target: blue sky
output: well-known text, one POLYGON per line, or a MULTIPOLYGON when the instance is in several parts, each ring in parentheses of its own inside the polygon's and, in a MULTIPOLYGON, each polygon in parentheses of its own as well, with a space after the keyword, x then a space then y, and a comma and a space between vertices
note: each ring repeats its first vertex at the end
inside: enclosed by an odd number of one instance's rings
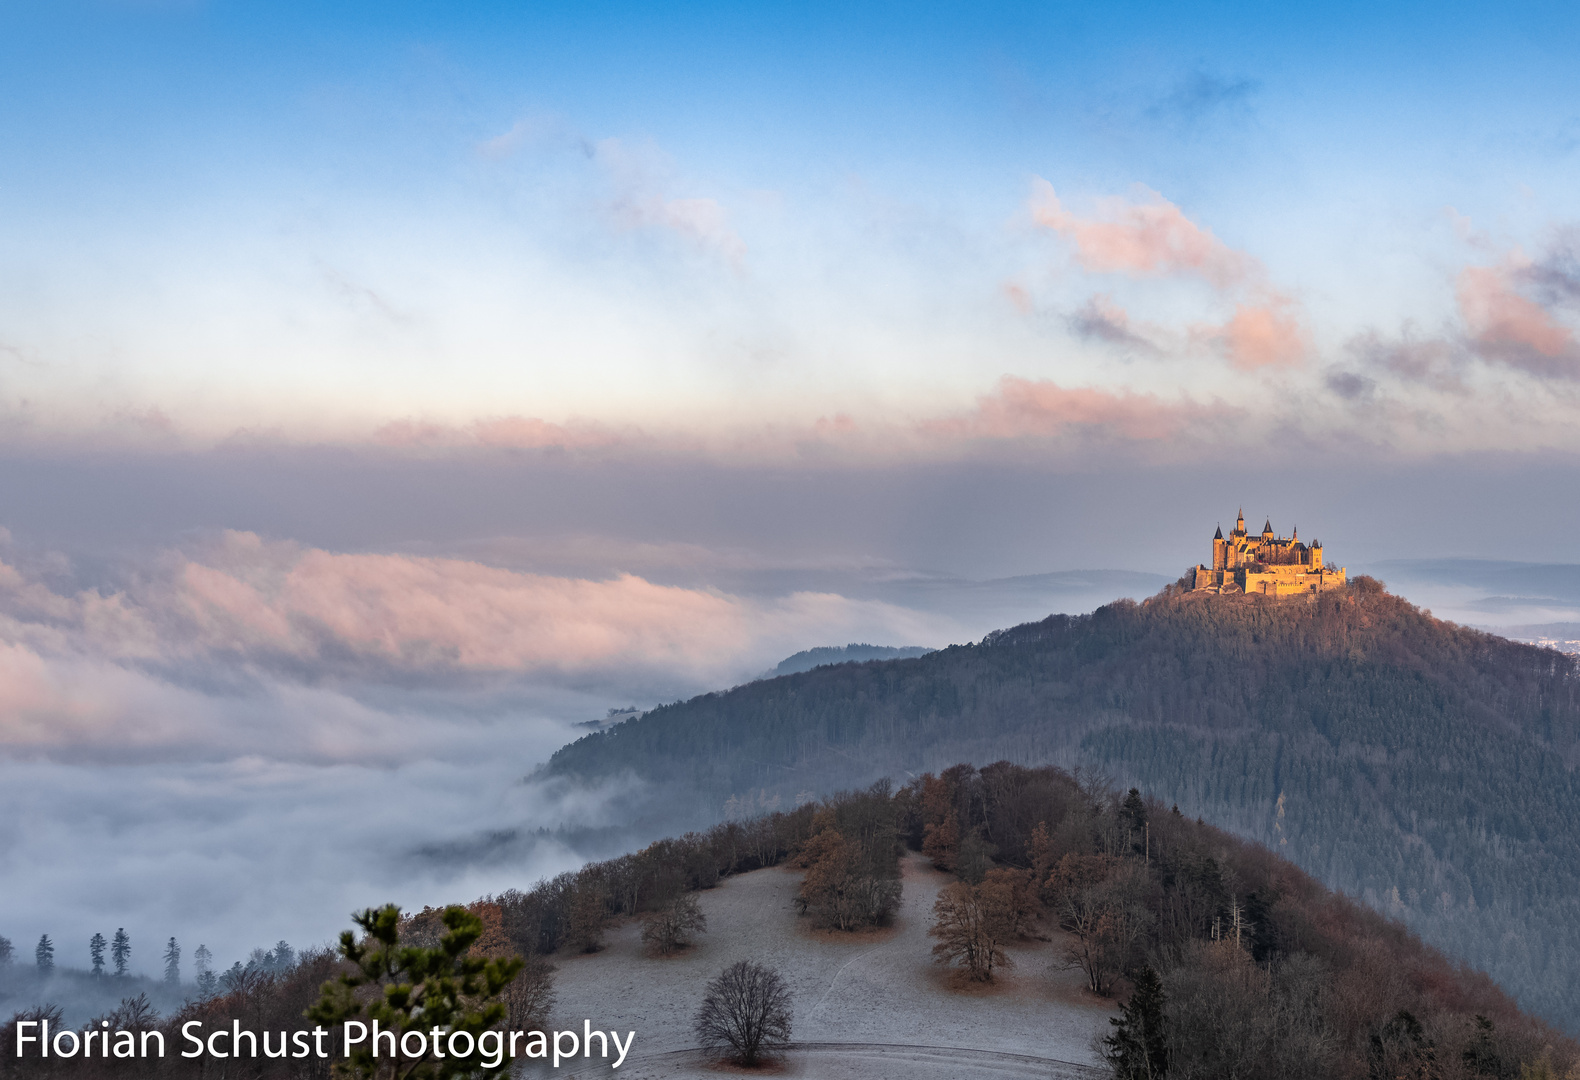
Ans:
POLYGON ((1576 205, 1575 13, 1561 8, 1273 10, 1251 6, 963 6, 265 5, 170 2, 0 7, 0 239, 0 342, 17 361, 0 391, 38 433, 105 434, 124 416, 158 414, 161 431, 204 445, 238 430, 272 429, 292 441, 361 440, 388 423, 412 419, 460 428, 487 416, 605 423, 673 442, 689 429, 756 437, 767 424, 800 431, 835 413, 883 433, 968 412, 1004 378, 1280 410, 1300 394, 1302 422, 1322 434, 1354 430, 1354 393, 1341 402, 1322 387, 1339 374, 1412 418, 1404 443, 1441 451, 1444 428, 1473 429, 1488 449, 1567 448, 1574 346, 1549 346, 1540 364, 1497 358, 1455 287, 1466 267, 1492 267, 1495 304, 1522 294, 1572 336, 1574 310, 1507 267, 1563 265, 1576 205), (1126 206, 1164 205, 1258 267, 1239 290, 1203 289, 1188 269, 1091 268, 1068 241, 1027 221, 1039 179, 1078 222, 1123 218, 1126 206), (1457 356, 1437 378, 1356 369, 1355 342, 1371 334, 1392 348, 1404 335, 1457 356), (1275 312, 1299 342, 1253 363, 1224 343, 1236 304, 1275 312), (1130 336, 1070 333, 1097 296, 1140 329, 1130 336), (1510 417, 1464 397, 1539 398, 1510 417))

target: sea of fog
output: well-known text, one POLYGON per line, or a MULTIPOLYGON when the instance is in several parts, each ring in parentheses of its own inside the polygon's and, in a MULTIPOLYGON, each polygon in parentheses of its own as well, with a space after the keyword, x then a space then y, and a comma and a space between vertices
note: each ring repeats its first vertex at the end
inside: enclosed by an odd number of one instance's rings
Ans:
POLYGON ((187 980, 197 946, 207 946, 219 970, 283 939, 299 949, 332 941, 356 909, 392 901, 410 910, 520 888, 647 838, 622 805, 634 792, 619 782, 595 790, 527 779, 557 749, 615 708, 656 704, 751 680, 801 648, 857 642, 938 647, 1057 610, 1084 611, 1118 595, 1146 596, 1166 581, 1162 575, 1087 571, 983 583, 903 571, 777 571, 706 584, 613 573, 579 578, 512 569, 471 558, 337 553, 230 532, 113 560, 77 559, 0 540, 0 930, 26 965, 41 934, 54 940, 57 966, 87 968, 90 937, 124 928, 132 941, 131 971, 157 976, 169 937, 181 943, 187 980))

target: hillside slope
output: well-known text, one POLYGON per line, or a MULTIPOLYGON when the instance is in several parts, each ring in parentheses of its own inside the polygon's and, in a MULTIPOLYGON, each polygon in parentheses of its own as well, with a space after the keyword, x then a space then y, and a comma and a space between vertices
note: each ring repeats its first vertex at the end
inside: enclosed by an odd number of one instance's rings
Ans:
POLYGON ((693 948, 676 957, 656 957, 642 947, 637 921, 628 922, 610 935, 607 949, 592 955, 557 955, 555 1024, 572 1028, 589 1016, 608 1027, 641 1035, 620 1075, 634 1078, 716 1076, 717 1068, 696 1050, 692 1020, 708 980, 729 964, 745 959, 771 966, 786 979, 794 1003, 792 1068, 811 1068, 817 1076, 872 1077, 1058 1076, 1072 1078, 1109 1075, 1092 1049, 1095 1040, 1108 1032, 1112 1004, 1083 994, 1080 972, 1056 969, 1053 945, 1034 941, 1019 942, 1012 950, 1020 967, 989 992, 951 992, 945 971, 933 962, 928 931, 938 890, 951 879, 915 855, 904 862, 904 901, 893 928, 858 935, 813 931, 797 914, 794 900, 802 874, 778 866, 730 877, 699 896, 708 926, 693 948))
POLYGON ((1580 682, 1575 659, 1442 622, 1361 578, 1347 589, 1314 602, 1194 596, 1169 590, 1139 605, 1123 601, 1080 617, 1056 616, 916 659, 825 667, 671 705, 562 749, 546 767, 550 774, 590 777, 632 773, 650 782, 672 815, 717 819, 727 799, 754 805, 969 760, 1049 761, 1097 766, 1276 849, 1327 882, 1409 922, 1429 941, 1490 972, 1528 1007, 1572 1031, 1580 1031, 1580 828, 1580 682))

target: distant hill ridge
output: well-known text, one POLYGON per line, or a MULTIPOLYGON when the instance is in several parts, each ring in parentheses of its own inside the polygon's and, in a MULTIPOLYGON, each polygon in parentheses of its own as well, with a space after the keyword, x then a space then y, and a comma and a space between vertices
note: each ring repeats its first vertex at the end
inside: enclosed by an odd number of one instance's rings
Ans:
POLYGON ((780 662, 770 674, 770 678, 804 672, 822 665, 879 660, 908 659, 925 655, 936 650, 919 646, 894 647, 852 643, 842 647, 836 646, 817 647, 801 651, 780 662))
POLYGON ((1580 1029, 1580 693, 1577 659, 1437 620, 1366 577, 1312 600, 1191 595, 1172 587, 1140 604, 1124 600, 1082 616, 1055 616, 912 659, 832 666, 676 703, 561 749, 546 771, 594 778, 630 770, 659 786, 671 808, 687 806, 694 817, 717 817, 730 795, 793 795, 941 768, 955 761, 1047 761, 1098 767, 1284 853, 1328 883, 1407 921, 1428 940, 1491 972, 1527 1006, 1574 1032, 1580 1029))

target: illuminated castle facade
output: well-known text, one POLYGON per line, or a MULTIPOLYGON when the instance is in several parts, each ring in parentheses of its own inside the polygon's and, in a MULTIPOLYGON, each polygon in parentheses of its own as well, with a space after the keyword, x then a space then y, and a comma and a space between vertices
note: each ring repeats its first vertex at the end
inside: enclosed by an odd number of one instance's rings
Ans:
POLYGON ((1304 544, 1298 540, 1298 527, 1290 538, 1276 537, 1269 520, 1259 537, 1247 534, 1242 510, 1232 533, 1226 538, 1219 527, 1212 540, 1212 565, 1199 565, 1187 573, 1187 581, 1193 577, 1195 590, 1224 594, 1251 593, 1273 596, 1307 595, 1345 585, 1346 569, 1325 566, 1321 541, 1304 544))

